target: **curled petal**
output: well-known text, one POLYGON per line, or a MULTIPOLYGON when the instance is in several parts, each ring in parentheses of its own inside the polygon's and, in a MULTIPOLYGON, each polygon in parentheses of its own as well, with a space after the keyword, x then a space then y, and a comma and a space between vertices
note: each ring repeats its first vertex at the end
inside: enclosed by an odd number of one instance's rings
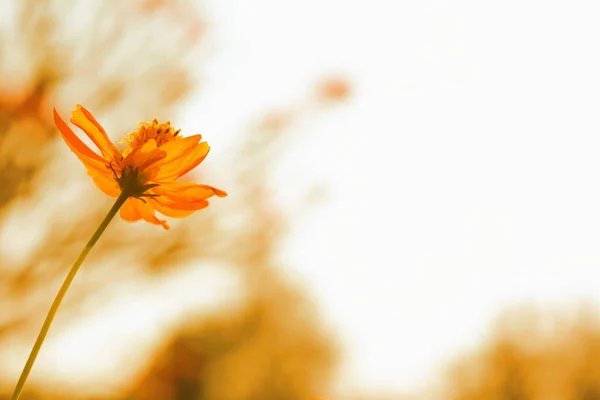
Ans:
POLYGON ((162 144, 159 148, 166 152, 166 156, 162 159, 148 166, 148 169, 153 171, 149 174, 155 178, 170 175, 176 175, 180 168, 181 162, 197 148, 198 143, 201 139, 201 135, 196 135, 184 138, 177 137, 176 140, 162 144))
POLYGON ((99 166, 104 165, 108 165, 108 162, 93 151, 79 139, 58 113, 56 109, 54 109, 54 121, 68 147, 72 150, 83 163, 93 163, 99 166))
POLYGON ((180 182, 175 182, 171 183, 164 183, 153 189, 153 193, 158 195, 167 201, 177 203, 191 203, 201 201, 216 195, 219 197, 226 197, 227 193, 211 186, 200 184, 180 182))
POLYGON ((178 172, 177 177, 181 177, 196 167, 205 159, 209 152, 210 148, 206 142, 203 142, 198 145, 190 155, 183 161, 182 159, 181 168, 178 172))
POLYGON ((167 181, 174 180, 182 176, 200 164, 208 154, 210 148, 206 142, 201 142, 194 146, 191 150, 175 161, 161 167, 154 179, 157 181, 167 181))
POLYGON ((116 147, 112 142, 100 124, 96 120, 89 111, 80 105, 77 105, 75 110, 72 112, 72 116, 70 120, 72 123, 82 129, 98 148, 101 152, 104 158, 111 160, 112 159, 120 159, 120 153, 116 147))
POLYGON ((154 209, 148 203, 136 198, 130 198, 125 201, 125 203, 121 206, 120 213, 121 218, 126 221, 133 222, 143 219, 153 224, 162 226, 165 229, 169 229, 169 226, 165 220, 159 220, 154 214, 154 209))
POLYGON ((115 181, 112 173, 108 166, 108 162, 93 151, 82 142, 60 116, 54 108, 54 121, 61 134, 62 138, 71 150, 80 160, 84 165, 88 173, 93 179, 96 186, 104 193, 112 197, 117 197, 120 192, 118 184, 115 181))
POLYGON ((188 183, 166 183, 152 189, 152 194, 158 195, 149 200, 153 207, 163 215, 176 218, 181 218, 189 215, 194 211, 208 207, 209 203, 206 199, 216 195, 220 197, 226 196, 225 192, 207 185, 188 183))

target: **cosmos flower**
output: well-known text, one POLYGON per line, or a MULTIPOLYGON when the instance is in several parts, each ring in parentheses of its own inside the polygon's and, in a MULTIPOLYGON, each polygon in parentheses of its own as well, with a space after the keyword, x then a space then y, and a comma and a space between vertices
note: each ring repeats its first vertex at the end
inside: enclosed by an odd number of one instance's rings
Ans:
POLYGON ((54 108, 54 121, 66 143, 84 165, 95 184, 102 192, 111 197, 118 197, 124 194, 128 197, 120 209, 120 217, 127 221, 137 221, 141 219, 169 230, 168 223, 155 217, 155 210, 168 217, 182 218, 208 206, 207 199, 213 196, 226 197, 225 192, 211 186, 177 181, 182 176, 200 164, 208 153, 210 148, 206 142, 200 142, 201 134, 182 138, 169 122, 161 123, 156 119, 138 124, 137 129, 125 138, 126 146, 122 151, 110 140, 105 131, 88 110, 78 104, 72 114, 70 121, 84 132, 99 150, 100 155, 83 143, 54 108))

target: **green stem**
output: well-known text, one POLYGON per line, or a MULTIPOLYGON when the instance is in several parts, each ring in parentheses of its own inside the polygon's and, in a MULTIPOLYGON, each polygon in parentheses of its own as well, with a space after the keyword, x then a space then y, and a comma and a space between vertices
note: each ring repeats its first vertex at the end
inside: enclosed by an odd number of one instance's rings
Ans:
POLYGON ((96 231, 88 242, 71 268, 52 304, 32 349, 28 359, 24 367, 14 391, 10 400, 17 400, 19 397, 38 354, 59 307, 68 289, 86 257, 120 208, 130 195, 124 191, 120 195, 96 231))

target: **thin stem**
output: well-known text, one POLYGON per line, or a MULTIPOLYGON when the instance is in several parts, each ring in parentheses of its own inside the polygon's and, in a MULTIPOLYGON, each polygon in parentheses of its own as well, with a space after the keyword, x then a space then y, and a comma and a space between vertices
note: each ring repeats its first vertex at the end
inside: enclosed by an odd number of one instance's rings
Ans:
POLYGON ((129 198, 129 194, 123 191, 118 198, 100 225, 86 245, 77 259, 71 268, 53 302, 44 322, 21 374, 11 398, 11 400, 17 400, 22 392, 25 383, 43 343, 54 318, 61 303, 74 278, 88 254, 125 201, 129 198))

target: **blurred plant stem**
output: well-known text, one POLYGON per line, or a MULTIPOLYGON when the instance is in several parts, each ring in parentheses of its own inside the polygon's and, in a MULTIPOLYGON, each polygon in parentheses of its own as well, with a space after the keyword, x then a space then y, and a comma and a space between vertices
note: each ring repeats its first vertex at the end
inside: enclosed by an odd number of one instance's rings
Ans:
POLYGON ((54 318, 62 301, 74 278, 88 254, 105 230, 120 208, 130 195, 128 191, 122 191, 122 192, 102 222, 84 248, 70 270, 54 300, 36 340, 13 393, 10 400, 17 400, 22 392, 25 383, 39 352, 54 318))

